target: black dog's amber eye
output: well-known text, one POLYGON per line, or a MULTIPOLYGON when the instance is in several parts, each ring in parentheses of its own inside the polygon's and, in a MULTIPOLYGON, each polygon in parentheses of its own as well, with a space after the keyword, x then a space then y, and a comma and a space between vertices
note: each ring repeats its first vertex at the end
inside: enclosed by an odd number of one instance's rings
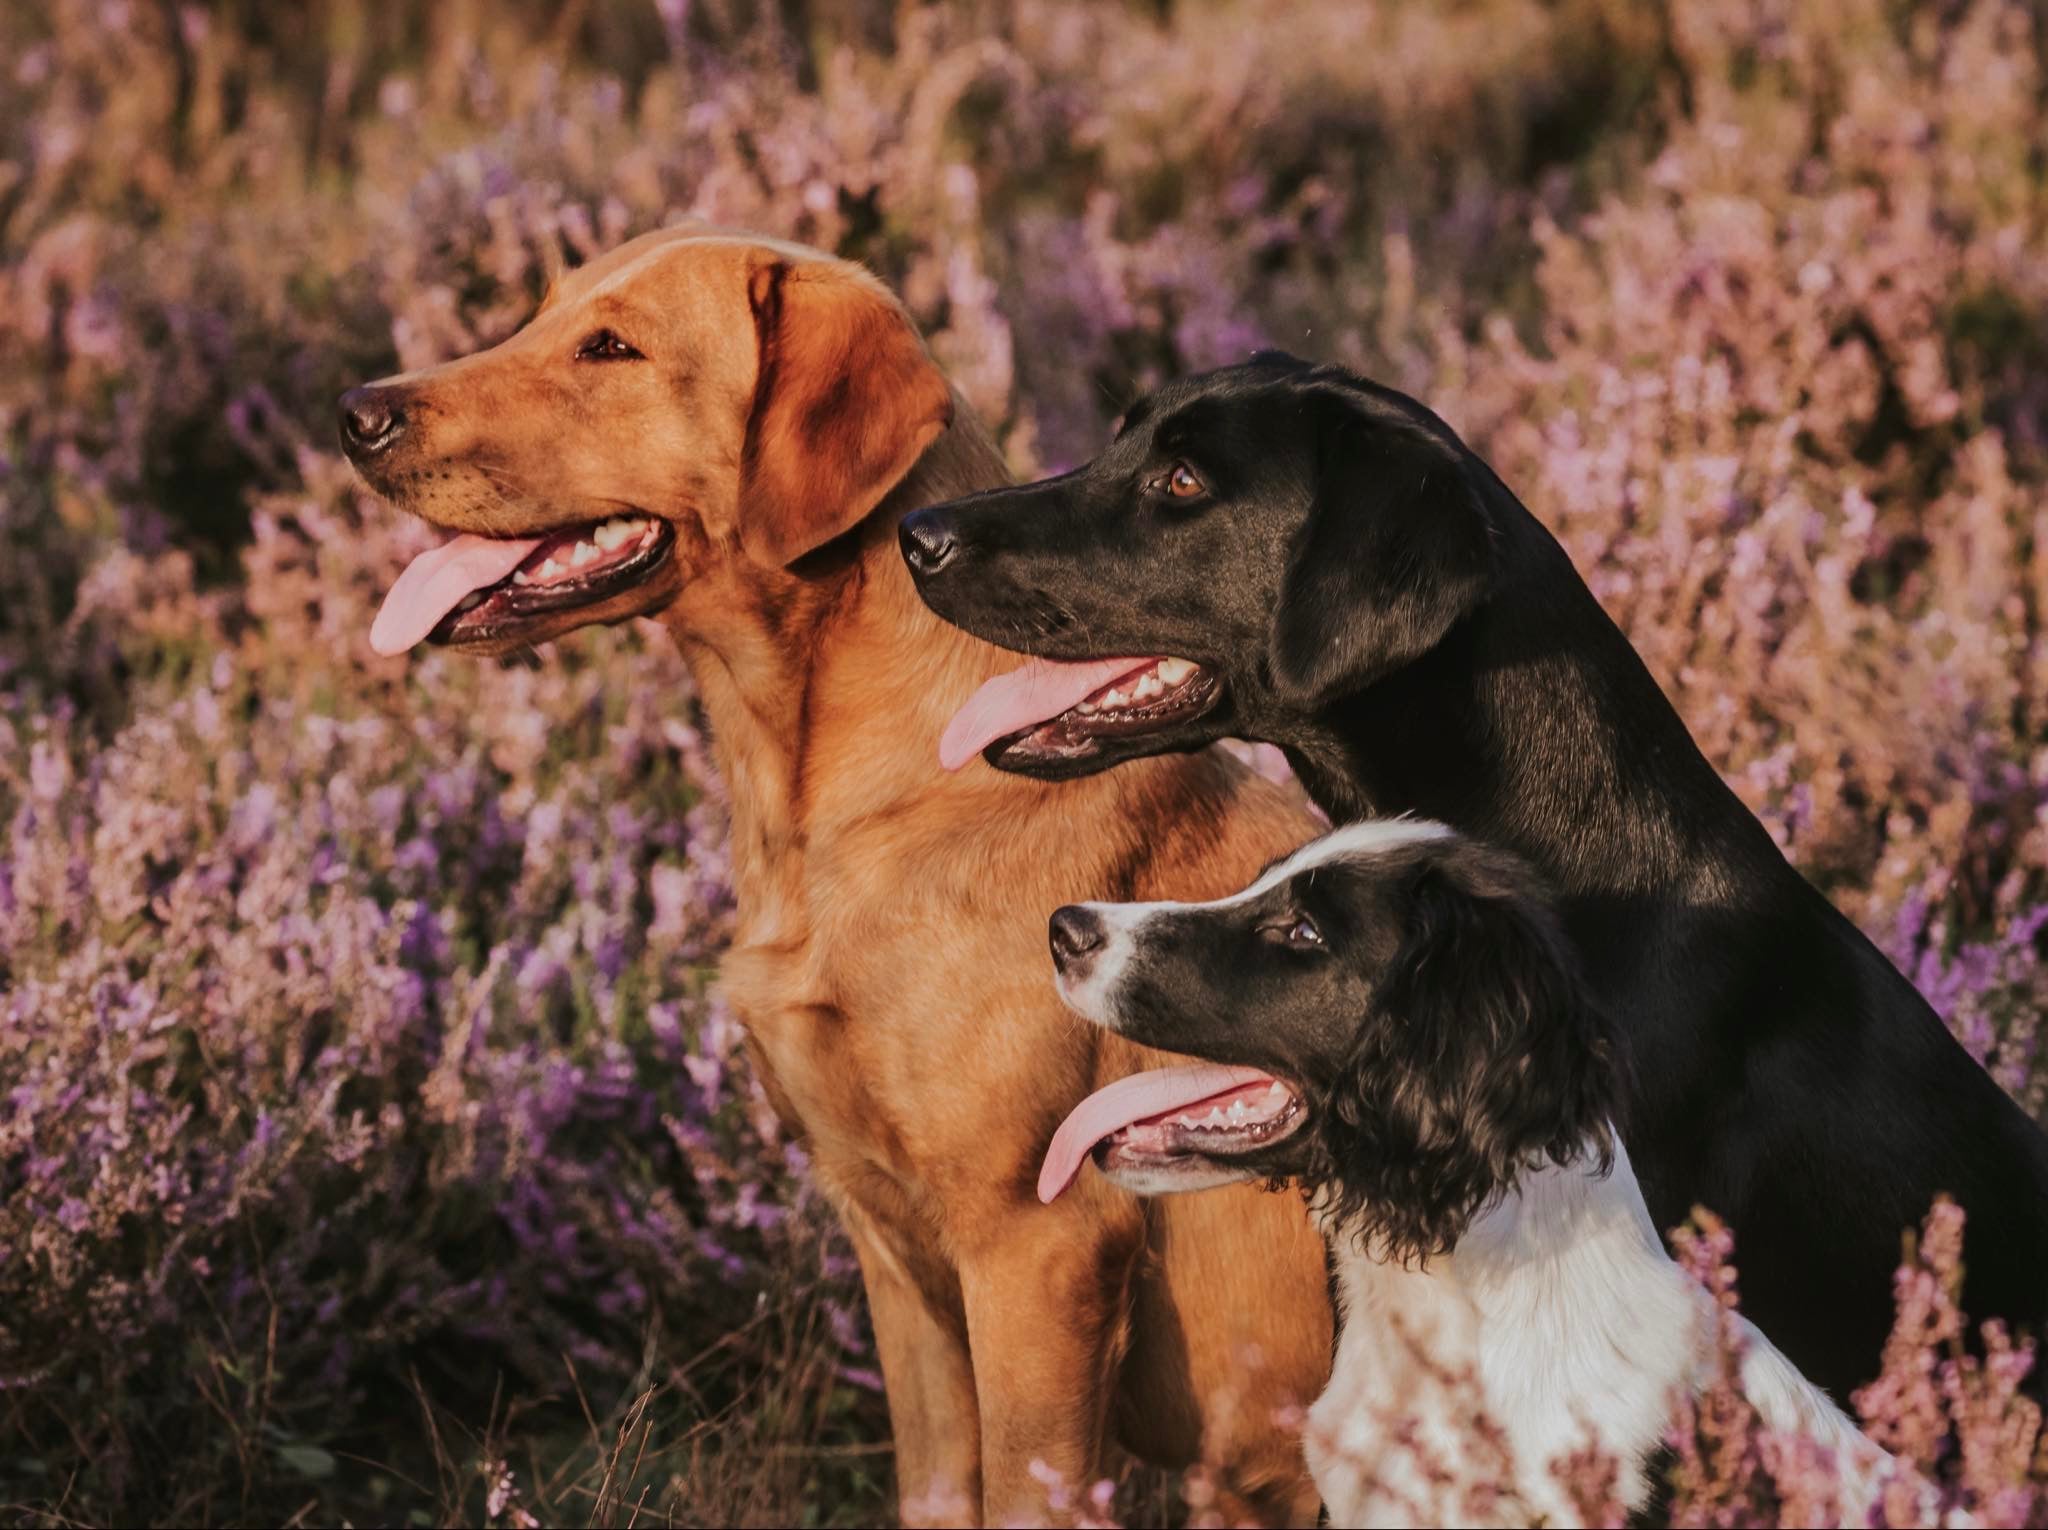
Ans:
POLYGON ((582 342, 577 351, 577 358, 587 360, 620 360, 641 359, 643 354, 609 330, 600 330, 590 335, 582 342))
POLYGON ((1168 472, 1162 481, 1166 492, 1172 497, 1182 499, 1194 497, 1204 492, 1205 486, 1199 476, 1185 463, 1176 463, 1168 472))

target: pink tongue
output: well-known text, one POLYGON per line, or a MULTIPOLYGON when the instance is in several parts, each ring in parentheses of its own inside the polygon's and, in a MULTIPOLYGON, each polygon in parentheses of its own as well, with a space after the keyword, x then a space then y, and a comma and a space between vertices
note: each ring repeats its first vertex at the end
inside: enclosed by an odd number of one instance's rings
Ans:
POLYGON ((1102 1088, 1081 1102, 1056 1131, 1043 1161, 1038 1182, 1038 1198, 1047 1205, 1064 1192, 1099 1141, 1132 1123, 1177 1111, 1248 1085, 1272 1082, 1270 1075, 1253 1068, 1205 1064, 1151 1070, 1126 1077, 1102 1088))
POLYGON ((386 656, 401 654, 423 640, 466 595, 507 578, 544 539, 540 538, 500 539, 464 534, 415 558, 391 589, 371 626, 370 641, 373 651, 386 656))
POLYGON ((985 683, 951 719, 940 740, 940 762, 947 771, 958 770, 996 740, 1060 715, 1102 688, 1157 661, 1143 658, 1121 658, 1075 663, 1037 659, 985 683))

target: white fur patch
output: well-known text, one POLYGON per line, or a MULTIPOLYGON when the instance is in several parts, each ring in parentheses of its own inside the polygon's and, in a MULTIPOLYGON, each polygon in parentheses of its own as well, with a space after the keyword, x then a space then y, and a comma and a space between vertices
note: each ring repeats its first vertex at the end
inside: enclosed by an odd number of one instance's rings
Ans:
POLYGON ((1107 932, 1106 943, 1081 979, 1072 982, 1062 973, 1057 985, 1063 999, 1082 1016, 1114 1030, 1116 1023, 1116 998, 1143 928, 1151 920, 1181 912, 1221 910, 1251 902, 1296 874, 1338 862, 1370 860, 1409 845, 1450 838, 1452 830, 1437 821, 1403 818, 1354 822, 1310 842, 1272 866, 1241 892, 1206 903, 1167 901, 1117 903, 1097 902, 1079 905, 1099 917, 1107 932))
POLYGON ((1106 931, 1104 947, 1096 953, 1082 977, 1076 979, 1063 969, 1056 977, 1056 988, 1065 1002, 1081 1016, 1112 1030, 1116 1028, 1116 996, 1135 949, 1135 932, 1155 910, 1169 905, 1145 904, 1090 903, 1082 906, 1098 917, 1106 931))

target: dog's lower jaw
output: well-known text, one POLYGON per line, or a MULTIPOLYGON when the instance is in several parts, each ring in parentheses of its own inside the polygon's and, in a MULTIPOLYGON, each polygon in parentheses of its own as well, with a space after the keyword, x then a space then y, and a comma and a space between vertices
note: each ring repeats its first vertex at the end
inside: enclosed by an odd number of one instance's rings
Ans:
POLYGON ((492 657, 535 646, 588 625, 611 625, 642 616, 655 616, 677 597, 685 578, 677 556, 677 533, 672 525, 662 521, 639 566, 630 570, 631 582, 588 599, 554 598, 545 584, 521 583, 518 575, 483 593, 481 601, 467 602, 439 622, 427 641, 478 657, 492 657))
POLYGON ((1232 1165, 1217 1159, 1185 1154, 1161 1158, 1134 1157, 1119 1159, 1113 1146, 1107 1146, 1097 1154, 1098 1164, 1106 1178, 1121 1189, 1143 1196, 1202 1191, 1233 1184, 1263 1182, 1266 1176, 1248 1166, 1232 1165))
MULTIPOLYGON (((1154 755, 1195 752, 1233 734, 1228 707, 1214 704, 1197 713, 1155 729, 1121 734, 1101 733, 1065 734, 1058 719, 990 744, 983 752, 984 762, 1005 772, 1048 781, 1070 780, 1100 773, 1118 765, 1154 755)), ((1224 695, 1219 686, 1212 694, 1224 695)))

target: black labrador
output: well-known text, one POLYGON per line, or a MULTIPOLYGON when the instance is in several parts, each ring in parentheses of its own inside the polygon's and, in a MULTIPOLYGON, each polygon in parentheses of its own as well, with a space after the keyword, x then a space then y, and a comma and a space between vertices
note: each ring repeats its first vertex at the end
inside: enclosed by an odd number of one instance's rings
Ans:
POLYGON ((1530 859, 1561 890, 1563 918, 1599 997, 1622 1022, 1636 1084, 1623 1132, 1654 1218, 1667 1229, 1703 1203, 1735 1228, 1746 1314, 1838 1398, 1877 1372, 1902 1234, 1944 1193, 1968 1212, 1967 1311, 2037 1330, 2048 1307, 2048 1136, 1973 1062, 1910 983, 1798 872, 1701 754, 1674 708, 1548 532, 1444 423, 1414 400, 1341 371, 1271 354, 1168 386, 1136 405, 1100 457, 1065 476, 920 511, 901 523, 902 546, 924 600, 940 616, 989 641, 1049 660, 990 683, 947 730, 948 764, 981 754, 997 768, 1054 779, 1233 735, 1278 743, 1312 796, 1337 822, 1406 812, 1438 820, 1530 859))

